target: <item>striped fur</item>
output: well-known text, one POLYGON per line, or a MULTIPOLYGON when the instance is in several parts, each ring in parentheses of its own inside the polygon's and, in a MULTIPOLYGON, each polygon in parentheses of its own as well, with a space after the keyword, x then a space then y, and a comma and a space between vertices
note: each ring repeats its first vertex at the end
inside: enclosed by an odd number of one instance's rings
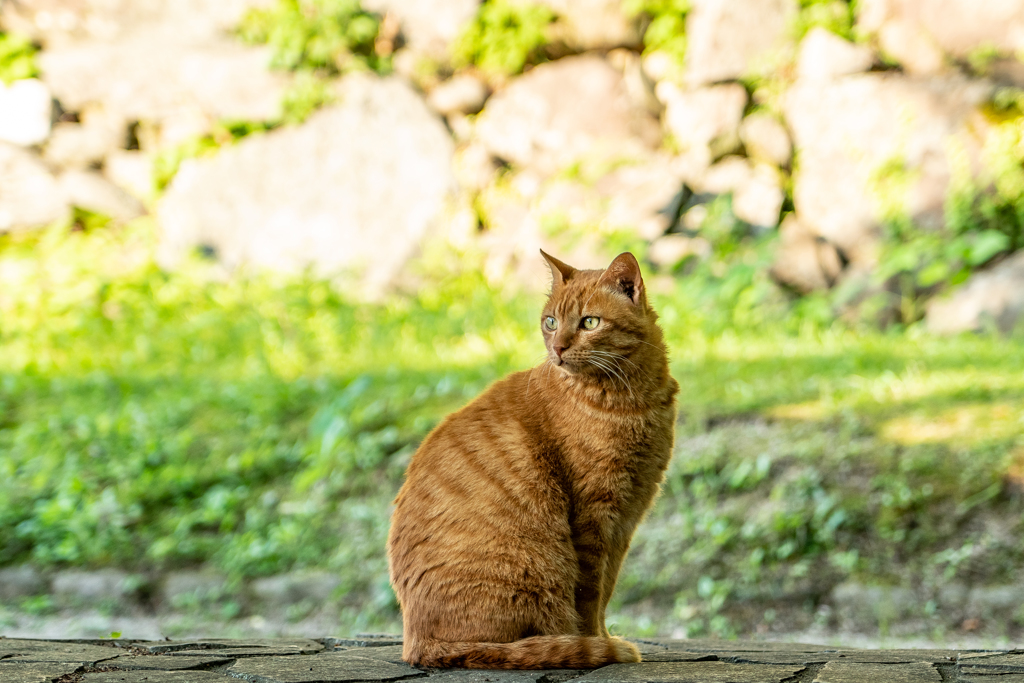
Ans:
POLYGON ((390 577, 403 611, 405 661, 419 666, 486 668, 586 668, 641 659, 635 646, 607 634, 604 613, 635 528, 654 499, 672 450, 677 384, 669 375, 666 350, 635 259, 627 252, 602 271, 576 270, 545 254, 554 274, 552 292, 540 320, 548 353, 544 364, 501 380, 432 431, 414 455, 396 503, 388 543, 390 577), (588 316, 601 319, 593 330, 584 329, 582 321, 588 316), (556 330, 547 329, 544 320, 556 318, 556 330))

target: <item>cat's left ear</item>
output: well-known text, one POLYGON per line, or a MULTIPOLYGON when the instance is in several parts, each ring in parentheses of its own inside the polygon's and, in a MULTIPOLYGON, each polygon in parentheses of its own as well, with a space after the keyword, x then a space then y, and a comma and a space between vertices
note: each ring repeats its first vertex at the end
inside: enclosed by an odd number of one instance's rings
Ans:
POLYGON ((624 252, 615 258, 606 270, 601 279, 614 284, 619 291, 629 298, 634 305, 640 305, 644 295, 644 285, 638 262, 630 252, 624 252))
POLYGON ((557 290, 576 273, 576 269, 546 253, 542 250, 539 251, 548 263, 552 274, 552 291, 557 290))

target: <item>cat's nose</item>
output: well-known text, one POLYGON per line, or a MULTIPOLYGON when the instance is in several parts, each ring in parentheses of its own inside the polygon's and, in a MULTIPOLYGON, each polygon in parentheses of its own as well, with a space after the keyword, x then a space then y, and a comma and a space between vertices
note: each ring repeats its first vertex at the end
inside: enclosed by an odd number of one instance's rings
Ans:
POLYGON ((554 345, 553 348, 558 358, 561 359, 563 353, 567 347, 559 345, 554 345))

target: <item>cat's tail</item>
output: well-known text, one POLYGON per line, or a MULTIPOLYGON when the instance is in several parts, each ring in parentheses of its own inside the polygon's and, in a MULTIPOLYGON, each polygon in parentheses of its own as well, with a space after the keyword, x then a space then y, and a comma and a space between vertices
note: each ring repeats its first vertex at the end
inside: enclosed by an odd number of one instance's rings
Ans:
POLYGON ((635 645, 616 637, 594 637, 570 635, 531 636, 508 643, 468 642, 447 642, 430 639, 406 641, 402 659, 415 666, 444 668, 457 667, 481 669, 521 669, 594 668, 613 663, 641 661, 641 656, 635 645))

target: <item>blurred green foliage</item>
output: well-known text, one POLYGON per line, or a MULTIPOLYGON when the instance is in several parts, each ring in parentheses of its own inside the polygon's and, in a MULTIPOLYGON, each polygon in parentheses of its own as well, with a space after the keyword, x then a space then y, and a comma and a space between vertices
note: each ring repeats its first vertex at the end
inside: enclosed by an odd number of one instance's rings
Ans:
POLYGON ((0 32, 0 80, 9 85, 14 81, 38 76, 39 72, 35 59, 37 49, 28 38, 16 34, 0 32))
POLYGON ((854 30, 855 18, 855 3, 851 0, 800 0, 799 11, 796 21, 796 36, 801 38, 814 27, 822 27, 847 40, 853 41, 856 37, 854 30))
POLYGON ((973 173, 967 152, 950 145, 954 172, 944 211, 944 224, 940 229, 920 227, 906 212, 906 197, 916 178, 905 167, 901 158, 894 158, 876 172, 875 194, 883 208, 886 234, 878 266, 873 275, 876 284, 888 284, 891 291, 877 295, 876 309, 892 308, 895 300, 899 322, 912 323, 921 317, 929 297, 962 283, 977 269, 989 264, 993 259, 1024 248, 1024 118, 1019 109, 1020 90, 1012 89, 997 97, 992 116, 996 119, 982 151, 983 166, 979 174, 973 173))
POLYGON ((490 76, 510 76, 520 73, 527 64, 533 64, 543 60, 542 48, 547 42, 546 29, 556 18, 554 13, 545 6, 507 0, 487 0, 480 7, 475 17, 462 31, 451 47, 453 64, 458 68, 475 65, 490 76))
POLYGON ((632 16, 643 14, 647 23, 643 38, 645 52, 663 52, 670 56, 676 63, 681 65, 685 59, 686 45, 686 16, 691 8, 691 0, 624 0, 623 5, 624 12, 632 16))
POLYGON ((338 74, 357 69, 368 69, 380 72, 390 71, 390 59, 376 53, 374 47, 380 24, 379 16, 362 9, 358 0, 277 0, 276 4, 265 8, 254 8, 244 17, 239 29, 240 36, 249 43, 270 45, 273 51, 272 66, 293 71, 304 70, 322 71, 328 74, 338 74))
MULTIPOLYGON (((125 229, 55 228, 41 235, 0 237, 0 503, 0 564, 28 562, 41 566, 116 566, 134 571, 208 565, 238 579, 307 567, 326 568, 341 577, 346 619, 362 627, 393 626, 397 615, 383 555, 389 505, 417 443, 442 416, 468 401, 494 379, 535 363, 544 349, 535 328, 542 297, 517 295, 490 284, 471 266, 426 271, 416 295, 373 303, 358 301, 319 279, 252 276, 222 280, 201 260, 171 275, 152 265, 153 229, 141 222, 125 229)), ((638 535, 615 603, 620 615, 647 601, 673 606, 653 630, 675 622, 691 634, 736 632, 736 610, 757 600, 820 595, 846 576, 888 582, 1007 579, 1020 563, 1019 550, 988 534, 984 520, 994 517, 1016 530, 1022 520, 1013 477, 1024 477, 1019 415, 1024 414, 1024 359, 1018 340, 983 336, 936 340, 913 332, 855 331, 804 312, 762 274, 773 243, 737 223, 725 203, 710 207, 704 232, 712 255, 654 295, 681 385, 679 447, 660 500, 638 535)))

